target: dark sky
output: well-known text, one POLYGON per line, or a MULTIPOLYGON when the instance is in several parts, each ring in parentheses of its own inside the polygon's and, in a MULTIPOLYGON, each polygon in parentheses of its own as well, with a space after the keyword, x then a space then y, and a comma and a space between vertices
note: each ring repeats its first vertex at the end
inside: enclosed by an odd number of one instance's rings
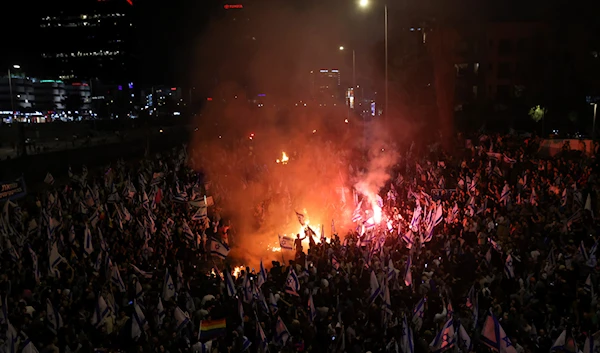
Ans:
MULTIPOLYGON (((383 0, 371 0, 372 6, 366 10, 358 9, 354 0, 232 0, 227 3, 245 3, 250 12, 256 41, 251 43, 256 48, 250 48, 247 57, 242 57, 231 48, 249 44, 243 40, 245 33, 228 32, 230 14, 223 11, 224 0, 134 0, 138 19, 136 46, 138 55, 136 69, 140 70, 148 83, 183 84, 194 84, 199 81, 222 79, 239 71, 250 71, 250 82, 271 72, 276 76, 291 75, 291 80, 312 68, 323 66, 347 66, 349 59, 337 51, 340 44, 357 50, 357 65, 361 65, 371 54, 374 43, 383 39, 383 0)), ((390 30, 412 25, 421 17, 434 17, 438 20, 477 21, 482 19, 525 20, 540 18, 574 21, 593 21, 593 17, 598 15, 600 1, 534 0, 389 0, 390 30)), ((44 8, 71 0, 38 0, 20 1, 0 1, 0 13, 6 14, 0 22, 2 50, 0 57, 0 69, 15 64, 36 65, 36 33, 38 22, 44 8)))

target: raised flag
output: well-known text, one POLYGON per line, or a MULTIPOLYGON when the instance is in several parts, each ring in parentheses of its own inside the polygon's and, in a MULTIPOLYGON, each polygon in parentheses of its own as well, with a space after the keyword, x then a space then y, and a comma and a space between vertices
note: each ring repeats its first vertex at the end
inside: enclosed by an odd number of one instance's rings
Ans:
POLYGON ((177 306, 174 311, 174 315, 176 323, 176 331, 178 332, 182 329, 190 322, 189 318, 189 314, 187 312, 185 313, 177 306))
POLYGON ((266 282, 267 278, 267 273, 264 267, 262 259, 261 258, 259 272, 257 280, 257 287, 259 288, 266 282))
POLYGON ((488 317, 487 317, 481 333, 480 340, 483 344, 487 345, 490 348, 500 353, 518 353, 502 327, 491 311, 490 310, 488 317))
POLYGON ((137 300, 134 299, 133 303, 134 309, 132 316, 132 339, 138 339, 141 335, 147 325, 147 322, 145 316, 142 311, 141 307, 137 304, 137 300))
POLYGON ((416 305, 414 309, 413 310, 412 322, 417 332, 421 329, 423 323, 425 306, 425 298, 422 298, 416 305))
POLYGON ((555 351, 559 351, 573 353, 578 353, 577 345, 572 335, 573 334, 568 333, 566 329, 562 331, 562 332, 554 343, 551 348, 551 352, 555 351))
POLYGON ((226 245, 213 238, 212 237, 210 244, 210 248, 211 254, 218 257, 222 259, 225 259, 228 255, 230 248, 226 245))
POLYGON ((165 301, 169 301, 171 298, 175 296, 175 288, 173 280, 168 269, 166 269, 164 282, 163 287, 163 296, 162 296, 165 301))
POLYGON ((290 271, 286 280, 285 291, 287 293, 292 295, 299 296, 300 286, 299 280, 293 269, 294 268, 290 268, 290 271))
POLYGON ((86 226, 84 233, 84 250, 87 255, 90 255, 94 250, 92 242, 92 235, 90 229, 86 226))
POLYGON ((402 327, 402 332, 401 336, 400 345, 402 352, 407 353, 414 353, 414 346, 413 333, 412 329, 408 323, 406 318, 408 317, 404 316, 402 327))
POLYGON ((61 327, 63 327, 63 321, 61 316, 54 306, 48 297, 46 300, 46 317, 48 321, 48 326, 49 330, 56 334, 61 327))
POLYGON ((110 310, 105 300, 102 296, 103 295, 99 295, 98 300, 96 304, 94 312, 91 319, 91 323, 97 328, 99 328, 104 322, 109 313, 110 310))
POLYGON ((310 321, 314 323, 314 321, 317 315, 313 299, 312 292, 309 294, 308 305, 308 309, 309 313, 310 321))
POLYGON ((281 249, 289 250, 293 250, 293 241, 290 237, 286 236, 279 235, 279 240, 281 249))
POLYGON ((373 303, 377 297, 381 295, 381 289, 374 271, 372 269, 370 276, 370 285, 371 293, 368 301, 369 303, 373 303))
POLYGON ((201 341, 207 341, 221 336, 225 336, 226 332, 226 319, 219 319, 217 320, 204 320, 200 322, 200 327, 198 339, 201 341))
POLYGON ((453 320, 451 317, 445 324, 430 344, 430 348, 431 352, 438 353, 444 352, 454 347, 456 342, 455 331, 453 324, 453 320))
POLYGON ((288 340, 290 336, 290 334, 285 324, 279 315, 276 322, 275 331, 275 338, 274 336, 275 341, 279 343, 281 346, 285 345, 288 340))

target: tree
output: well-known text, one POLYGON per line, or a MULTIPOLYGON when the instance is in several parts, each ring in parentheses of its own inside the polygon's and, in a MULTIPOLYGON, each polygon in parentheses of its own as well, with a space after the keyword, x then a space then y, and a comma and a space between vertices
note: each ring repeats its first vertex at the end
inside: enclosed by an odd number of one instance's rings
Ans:
POLYGON ((541 107, 538 105, 534 107, 532 107, 529 111, 529 115, 536 123, 543 119, 548 109, 541 107))

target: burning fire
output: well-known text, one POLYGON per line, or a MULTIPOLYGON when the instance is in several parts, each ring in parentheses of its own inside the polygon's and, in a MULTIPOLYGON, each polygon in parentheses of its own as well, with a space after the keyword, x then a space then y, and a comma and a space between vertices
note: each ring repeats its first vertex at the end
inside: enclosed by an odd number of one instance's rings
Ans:
POLYGON ((287 163, 289 160, 289 158, 285 152, 282 152, 282 156, 281 159, 277 159, 276 162, 276 163, 281 164, 287 164, 287 163))
POLYGON ((241 274, 241 272, 246 270, 246 267, 244 266, 237 266, 233 268, 233 272, 232 273, 235 278, 239 278, 239 277, 241 274))
MULTIPOLYGON (((302 239, 305 235, 305 231, 309 225, 310 222, 306 216, 305 218, 305 225, 303 226, 301 225, 295 233, 282 234, 294 240, 295 240, 298 233, 302 239)), ((321 224, 317 224, 310 228, 315 232, 314 239, 315 243, 319 244, 321 241, 321 224)), ((273 243, 267 246, 267 249, 273 252, 281 252, 282 250, 278 241, 274 241, 273 243)), ((303 250, 306 252, 309 247, 310 242, 307 236, 302 242, 303 250)), ((331 238, 325 237, 325 242, 329 243, 331 238)), ((295 225, 288 227, 288 229, 294 229, 295 225)))

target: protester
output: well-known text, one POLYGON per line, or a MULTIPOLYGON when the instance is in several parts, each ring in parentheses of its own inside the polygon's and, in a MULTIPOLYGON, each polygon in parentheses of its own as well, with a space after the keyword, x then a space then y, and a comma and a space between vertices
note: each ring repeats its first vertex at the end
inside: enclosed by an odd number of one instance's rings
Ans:
POLYGON ((551 348, 577 352, 577 344, 589 353, 598 342, 598 267, 596 262, 598 185, 594 158, 567 149, 555 157, 541 158, 537 152, 538 140, 501 136, 481 136, 477 142, 461 140, 454 154, 434 150, 420 154, 411 146, 404 154, 394 176, 376 198, 358 194, 357 203, 350 205, 357 231, 337 235, 334 223, 326 241, 322 231, 320 240, 298 212, 297 216, 306 233, 280 239, 281 249, 294 259, 285 264, 273 260, 267 270, 261 260, 259 270, 230 268, 229 248, 236 236, 221 211, 211 204, 228 202, 226 197, 209 198, 202 175, 190 169, 186 148, 130 164, 120 161, 95 175, 84 167, 79 175, 69 170, 69 182, 60 186, 49 173, 45 179, 48 190, 32 203, 5 203, 0 223, 2 246, 0 332, 4 332, 3 352, 94 352, 105 351, 142 352, 357 352, 441 352, 455 348, 463 351, 548 352, 551 348), (309 237, 309 248, 302 248, 303 237, 309 237))

